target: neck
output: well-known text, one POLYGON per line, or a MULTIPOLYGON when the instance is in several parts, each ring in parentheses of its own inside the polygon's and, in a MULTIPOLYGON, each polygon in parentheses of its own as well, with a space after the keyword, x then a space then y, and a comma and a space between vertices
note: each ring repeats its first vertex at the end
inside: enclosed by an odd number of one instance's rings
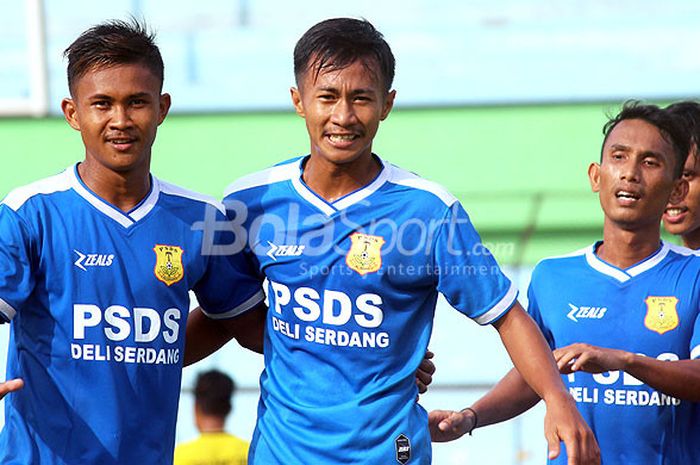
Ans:
POLYGON ((624 269, 629 267, 641 261, 654 253, 658 248, 660 244, 660 229, 658 223, 639 228, 632 230, 624 229, 610 224, 606 217, 604 228, 603 237, 603 244, 598 248, 597 255, 605 261, 619 268, 624 269))
POLYGON ((320 156, 316 156, 312 154, 306 164, 303 174, 303 179, 310 189, 327 201, 332 202, 367 185, 374 180, 381 169, 380 163, 371 155, 367 156, 346 164, 335 164, 320 156))
POLYGON ((122 211, 127 212, 131 210, 143 200, 150 190, 150 180, 148 167, 124 172, 117 172, 109 169, 90 159, 86 160, 78 165, 78 172, 83 182, 96 194, 104 200, 122 211))
POLYGON ((700 228, 699 228, 682 236, 683 245, 688 248, 695 250, 700 250, 700 228))
POLYGON ((224 432, 225 418, 209 415, 199 414, 197 417, 197 427, 200 433, 217 433, 224 432))

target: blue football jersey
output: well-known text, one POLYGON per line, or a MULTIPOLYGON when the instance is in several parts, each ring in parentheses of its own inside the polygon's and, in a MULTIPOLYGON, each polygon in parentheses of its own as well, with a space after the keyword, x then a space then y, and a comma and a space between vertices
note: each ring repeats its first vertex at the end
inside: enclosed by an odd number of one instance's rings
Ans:
MULTIPOLYGON (((553 349, 580 342, 608 348, 619 349, 663 360, 697 359, 700 355, 700 257, 688 249, 663 243, 657 252, 636 265, 623 270, 606 263, 595 254, 596 245, 566 256, 544 259, 535 268, 528 293, 530 313, 539 325, 553 349)), ((646 465, 700 463, 700 404, 680 400, 659 392, 626 373, 617 371, 598 374, 580 372, 562 376, 583 416, 596 435, 605 465, 646 465)), ((563 454, 552 463, 567 464, 563 454)))
POLYGON ((5 399, 5 426, 0 436, 0 464, 107 464, 171 464, 183 358, 185 326, 189 308, 189 289, 194 291, 204 309, 213 317, 229 317, 245 311, 264 298, 260 285, 245 263, 237 264, 236 257, 208 253, 215 241, 205 239, 206 224, 224 220, 223 204, 153 178, 149 195, 131 211, 125 214, 96 196, 80 179, 75 165, 60 174, 10 192, 0 207, 0 315, 11 323, 7 378, 23 377, 26 387, 5 399))
POLYGON ((300 158, 243 178, 228 188, 225 203, 230 221, 242 231, 236 241, 245 248, 266 285, 269 302, 258 423, 251 446, 250 463, 257 465, 332 464, 429 464, 432 455, 426 412, 416 401, 415 372, 428 345, 438 292, 442 293, 453 307, 481 324, 491 324, 511 308, 518 294, 483 245, 459 202, 443 188, 386 162, 372 183, 329 204, 306 186, 301 177, 305 158, 300 158))

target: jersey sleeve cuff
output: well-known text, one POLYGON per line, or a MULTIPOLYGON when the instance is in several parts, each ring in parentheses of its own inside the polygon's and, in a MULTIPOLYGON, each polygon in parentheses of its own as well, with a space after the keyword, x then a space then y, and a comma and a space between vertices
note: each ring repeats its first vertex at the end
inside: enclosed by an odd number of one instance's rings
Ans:
POLYGON ((690 355, 690 359, 692 360, 700 358, 700 344, 692 349, 690 355))
POLYGON ((516 287, 511 281, 510 287, 502 299, 493 307, 489 311, 474 319, 479 325, 486 325, 495 321, 508 311, 514 304, 517 298, 518 292, 516 287))
POLYGON ((14 318, 16 311, 12 306, 2 299, 0 297, 0 318, 6 322, 8 322, 14 318))
POLYGON ((232 309, 221 313, 211 313, 207 312, 202 308, 203 313, 209 318, 217 320, 232 318, 246 312, 264 300, 265 295, 262 289, 260 290, 244 302, 232 309))

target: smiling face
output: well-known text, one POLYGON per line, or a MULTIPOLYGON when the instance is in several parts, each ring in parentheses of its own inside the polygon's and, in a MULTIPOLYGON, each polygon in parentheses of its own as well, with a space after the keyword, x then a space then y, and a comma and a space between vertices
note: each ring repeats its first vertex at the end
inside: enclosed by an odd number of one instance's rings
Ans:
POLYGON ((66 119, 71 126, 80 132, 86 151, 85 164, 95 168, 118 172, 138 171, 148 173, 150 165, 151 151, 158 127, 164 119, 170 106, 170 95, 160 93, 161 82, 146 66, 139 64, 123 64, 112 66, 92 69, 77 79, 72 88, 72 98, 63 100, 62 107, 66 119))
POLYGON ((667 207, 663 217, 664 226, 668 232, 672 234, 681 235, 685 243, 693 248, 697 248, 700 243, 700 162, 698 155, 697 147, 693 146, 684 166, 682 178, 687 181, 689 186, 688 193, 683 200, 676 204, 669 204, 667 207))
POLYGON ((662 135, 657 127, 641 119, 629 119, 619 122, 609 134, 603 148, 601 164, 593 163, 589 169, 589 178, 594 192, 599 192, 600 202, 606 216, 606 225, 610 224, 625 230, 634 230, 646 226, 658 228, 663 213, 669 200, 676 202, 682 198, 687 189, 687 183, 673 178, 676 160, 673 147, 662 135))
POLYGON ((371 147, 380 122, 387 117, 393 105, 395 91, 386 92, 381 74, 370 70, 376 68, 372 59, 364 61, 359 60, 342 69, 325 68, 317 75, 314 69, 308 71, 303 75, 298 88, 291 88, 292 99, 297 113, 305 119, 310 141, 312 158, 336 165, 344 165, 359 161, 368 161, 371 157, 371 147))

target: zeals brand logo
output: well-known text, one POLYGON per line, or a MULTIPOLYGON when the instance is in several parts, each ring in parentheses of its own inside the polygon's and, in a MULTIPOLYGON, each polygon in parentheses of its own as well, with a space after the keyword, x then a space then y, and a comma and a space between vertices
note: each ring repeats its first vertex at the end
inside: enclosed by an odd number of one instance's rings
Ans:
POLYGON ((578 307, 570 303, 569 304, 570 310, 567 316, 570 320, 576 322, 580 319, 602 319, 607 311, 607 307, 598 307, 584 306, 578 307))
POLYGON ((267 242, 270 248, 266 254, 275 261, 277 261, 276 257, 287 256, 301 256, 306 246, 300 245, 276 245, 269 241, 267 242))
POLYGON ((114 254, 96 254, 92 253, 86 254, 75 249, 73 250, 77 257, 74 263, 75 266, 86 272, 88 267, 107 267, 111 266, 114 260, 114 254))

